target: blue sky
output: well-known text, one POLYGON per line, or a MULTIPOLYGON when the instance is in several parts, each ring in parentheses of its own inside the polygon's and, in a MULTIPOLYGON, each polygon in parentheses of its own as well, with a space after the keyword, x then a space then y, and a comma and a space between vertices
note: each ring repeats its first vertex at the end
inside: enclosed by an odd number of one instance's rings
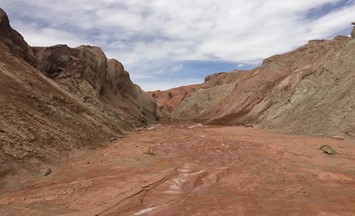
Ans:
POLYGON ((177 1, 167 0, 78 0, 74 1, 62 0, 38 0, 34 1, 16 0, 2 0, 0 6, 8 13, 12 27, 21 33, 29 44, 35 46, 48 46, 58 44, 67 44, 72 47, 84 44, 95 45, 101 47, 109 58, 115 58, 124 64, 126 70, 130 72, 132 80, 145 90, 166 89, 178 86, 203 82, 205 76, 216 72, 231 71, 237 69, 248 69, 258 66, 264 58, 289 51, 306 43, 312 39, 329 39, 339 34, 348 35, 351 30, 351 22, 355 22, 355 0, 211 0, 181 0, 177 1))

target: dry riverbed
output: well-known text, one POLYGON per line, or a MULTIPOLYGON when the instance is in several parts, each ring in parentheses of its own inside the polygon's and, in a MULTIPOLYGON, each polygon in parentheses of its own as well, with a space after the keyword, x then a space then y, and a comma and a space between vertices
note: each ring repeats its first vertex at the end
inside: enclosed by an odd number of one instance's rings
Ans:
POLYGON ((6 178, 0 192, 0 215, 160 215, 324 215, 355 215, 355 144, 353 140, 338 140, 329 138, 298 136, 278 134, 250 128, 219 126, 161 125, 132 133, 114 142, 107 147, 94 151, 75 151, 64 164, 52 166, 50 175, 36 177, 18 176, 6 178), (325 154, 319 147, 324 144, 330 145, 338 154, 332 155, 325 154))

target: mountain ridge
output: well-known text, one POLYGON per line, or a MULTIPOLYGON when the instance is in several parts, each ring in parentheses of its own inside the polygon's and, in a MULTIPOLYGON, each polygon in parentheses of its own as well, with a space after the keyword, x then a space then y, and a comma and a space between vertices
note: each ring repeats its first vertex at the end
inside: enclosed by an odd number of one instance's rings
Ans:
POLYGON ((207 76, 204 83, 200 85, 199 89, 184 99, 172 112, 171 117, 172 121, 191 122, 189 121, 211 124, 252 125, 256 127, 269 129, 281 132, 314 135, 335 135, 339 134, 355 137, 355 125, 352 123, 355 117, 354 109, 355 105, 355 98, 353 97, 355 81, 355 63, 353 58, 355 45, 354 37, 338 36, 331 40, 312 40, 307 44, 293 51, 279 55, 275 55, 264 60, 261 66, 249 71, 236 71, 224 73, 219 73, 207 76))
POLYGON ((0 88, 1 92, 0 103, 0 177, 21 172, 29 172, 29 175, 37 175, 41 167, 65 159, 74 149, 94 149, 138 127, 143 127, 156 121, 156 104, 153 98, 144 92, 130 80, 130 76, 119 61, 107 58, 101 48, 90 46, 80 46, 76 48, 71 48, 65 45, 57 45, 49 47, 30 47, 19 32, 13 29, 5 12, 0 8, 0 88))

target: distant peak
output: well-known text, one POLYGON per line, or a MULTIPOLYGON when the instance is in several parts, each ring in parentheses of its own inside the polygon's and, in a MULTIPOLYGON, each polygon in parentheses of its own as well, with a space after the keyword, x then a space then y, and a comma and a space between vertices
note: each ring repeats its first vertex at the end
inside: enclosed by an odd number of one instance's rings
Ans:
POLYGON ((10 28, 9 20, 7 15, 5 11, 1 8, 0 9, 0 33, 8 31, 10 28))
POLYGON ((1 18, 5 16, 7 17, 6 13, 1 7, 0 10, 0 18, 1 18))

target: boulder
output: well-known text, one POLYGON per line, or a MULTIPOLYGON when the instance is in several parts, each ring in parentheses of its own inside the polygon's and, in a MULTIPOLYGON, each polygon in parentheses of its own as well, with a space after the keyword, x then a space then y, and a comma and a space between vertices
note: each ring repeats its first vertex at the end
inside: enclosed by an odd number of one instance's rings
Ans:
POLYGON ((344 137, 342 136, 332 136, 333 139, 340 140, 344 140, 344 137))
POLYGON ((323 151, 325 153, 331 155, 335 155, 336 153, 336 152, 333 148, 328 145, 322 145, 319 149, 323 151))

